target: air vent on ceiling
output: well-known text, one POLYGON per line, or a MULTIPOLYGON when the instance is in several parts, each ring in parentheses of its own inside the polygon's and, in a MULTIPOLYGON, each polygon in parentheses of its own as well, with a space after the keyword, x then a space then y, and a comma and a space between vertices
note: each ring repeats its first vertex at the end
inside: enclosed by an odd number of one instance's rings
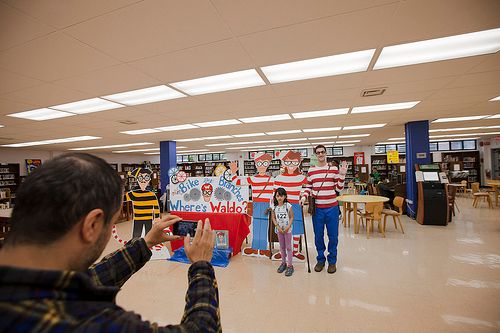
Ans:
POLYGON ((387 89, 386 87, 382 88, 376 88, 366 89, 361 92, 361 96, 364 97, 380 96, 380 95, 384 94, 387 89))
POLYGON ((133 125, 139 123, 135 121, 125 120, 123 121, 119 121, 119 123, 127 125, 133 125))

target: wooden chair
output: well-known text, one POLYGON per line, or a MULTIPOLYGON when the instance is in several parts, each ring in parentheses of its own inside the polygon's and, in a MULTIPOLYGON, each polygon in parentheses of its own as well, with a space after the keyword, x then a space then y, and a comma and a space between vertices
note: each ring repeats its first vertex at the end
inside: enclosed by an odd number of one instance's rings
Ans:
POLYGON ((384 234, 385 236, 386 225, 386 221, 388 216, 392 216, 394 224, 396 230, 398 229, 396 221, 397 222, 399 222, 400 227, 403 234, 404 234, 404 230, 400 217, 403 213, 403 210, 404 198, 400 196, 396 196, 393 201, 393 205, 399 210, 383 209, 382 212, 383 216, 384 214, 383 226, 384 234))
POLYGON ((365 208, 365 212, 361 213, 359 219, 360 223, 364 225, 363 223, 363 219, 366 220, 367 238, 368 239, 370 235, 370 226, 373 231, 373 223, 375 220, 378 221, 378 228, 379 232, 382 232, 384 238, 385 236, 385 231, 382 227, 382 217, 383 203, 366 203, 365 208))
POLYGON ((352 182, 348 183, 347 195, 348 194, 354 195, 357 194, 357 191, 353 182, 352 182))
POLYGON ((474 208, 477 208, 478 204, 481 200, 482 197, 483 201, 488 202, 488 204, 489 208, 493 208, 491 198, 489 193, 487 192, 481 192, 480 189, 480 184, 477 182, 471 184, 472 193, 474 198, 472 203, 474 208))
POLYGON ((462 180, 461 183, 461 187, 458 187, 457 189, 457 193, 456 191, 457 195, 459 193, 463 193, 464 195, 467 194, 467 182, 466 180, 462 180))
MULTIPOLYGON (((344 202, 342 203, 343 211, 343 225, 344 227, 348 226, 350 228, 351 217, 351 213, 354 211, 353 206, 353 204, 348 202, 344 202)), ((349 196, 349 194, 344 194, 344 196, 349 196)))
POLYGON ((460 211, 456 203, 455 199, 459 188, 458 188, 454 186, 448 186, 448 198, 447 196, 448 201, 449 221, 450 223, 452 220, 452 216, 455 216, 455 206, 459 212, 460 211))

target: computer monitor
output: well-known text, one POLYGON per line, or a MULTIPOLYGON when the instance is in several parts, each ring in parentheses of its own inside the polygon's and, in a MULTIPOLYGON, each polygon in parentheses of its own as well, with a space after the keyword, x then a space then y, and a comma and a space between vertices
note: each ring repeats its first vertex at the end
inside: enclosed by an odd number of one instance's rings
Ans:
POLYGON ((438 172, 423 172, 423 175, 424 181, 435 181, 439 182, 439 177, 438 172))

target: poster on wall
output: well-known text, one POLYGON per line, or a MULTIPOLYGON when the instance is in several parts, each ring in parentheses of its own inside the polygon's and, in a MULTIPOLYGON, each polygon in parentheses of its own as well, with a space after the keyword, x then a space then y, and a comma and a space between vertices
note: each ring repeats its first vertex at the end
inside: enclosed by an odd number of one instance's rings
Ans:
POLYGON ((391 150, 387 152, 387 163, 390 164, 399 163, 399 152, 396 150, 391 150))
POLYGON ((42 163, 41 159, 27 159, 25 160, 26 164, 26 170, 28 175, 30 174, 39 167, 40 167, 42 163))
POLYGON ((217 177, 189 177, 184 182, 180 182, 176 184, 170 184, 170 200, 169 207, 171 211, 207 212, 222 213, 246 213, 249 196, 249 191, 248 187, 238 186, 224 178, 224 174, 217 177))
POLYGON ((365 164, 365 159, 364 152, 354 152, 354 165, 360 165, 365 164))

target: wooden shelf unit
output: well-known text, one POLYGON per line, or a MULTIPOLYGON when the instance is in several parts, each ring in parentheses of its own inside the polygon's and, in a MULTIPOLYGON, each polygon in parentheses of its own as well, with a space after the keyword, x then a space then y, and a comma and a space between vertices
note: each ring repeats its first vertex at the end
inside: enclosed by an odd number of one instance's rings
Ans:
POLYGON ((461 151, 459 152, 443 152, 441 156, 443 162, 439 162, 442 171, 447 172, 451 182, 459 182, 465 179, 463 177, 455 178, 454 175, 460 173, 455 173, 455 171, 468 171, 468 175, 466 180, 470 183, 477 182, 481 183, 481 175, 480 158, 479 151, 461 151), (458 168, 460 170, 455 170, 458 168))
MULTIPOLYGON (((20 183, 20 164, 16 163, 12 163, 8 164, 0 164, 0 191, 8 189, 9 195, 9 203, 15 203, 13 199, 15 199, 15 194, 18 187, 20 183)), ((7 201, 6 199, 2 201, 7 201)))

